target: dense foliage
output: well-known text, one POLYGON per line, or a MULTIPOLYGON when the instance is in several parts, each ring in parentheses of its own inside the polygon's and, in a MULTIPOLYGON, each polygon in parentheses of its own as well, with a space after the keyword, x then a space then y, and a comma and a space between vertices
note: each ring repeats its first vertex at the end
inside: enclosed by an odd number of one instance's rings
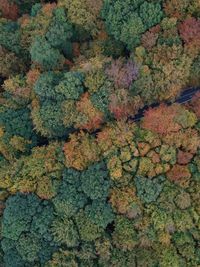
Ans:
POLYGON ((0 0, 0 244, 0 266, 5 267, 166 267, 200 267, 200 95, 198 91, 189 102, 184 104, 173 103, 187 87, 199 87, 200 77, 200 6, 198 0, 59 0, 55 1, 41 0, 0 0), (141 121, 136 123, 131 120, 142 107, 149 105, 141 121))

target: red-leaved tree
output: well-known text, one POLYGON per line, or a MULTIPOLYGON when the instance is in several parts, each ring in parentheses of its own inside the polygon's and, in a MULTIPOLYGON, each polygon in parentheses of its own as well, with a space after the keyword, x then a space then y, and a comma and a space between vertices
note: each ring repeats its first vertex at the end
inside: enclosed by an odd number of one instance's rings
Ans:
POLYGON ((8 0, 0 0, 0 12, 1 12, 3 17, 7 19, 16 20, 17 20, 18 16, 18 6, 15 4, 9 3, 8 0))
POLYGON ((155 108, 151 108, 146 111, 145 114, 142 124, 143 129, 144 128, 160 134, 166 134, 172 132, 176 132, 180 130, 181 126, 177 123, 174 120, 178 110, 178 108, 176 105, 168 106, 162 103, 159 107, 155 108))
POLYGON ((179 25, 179 29, 180 35, 189 51, 190 54, 198 55, 198 54, 200 50, 200 20, 193 17, 190 17, 185 20, 179 25))

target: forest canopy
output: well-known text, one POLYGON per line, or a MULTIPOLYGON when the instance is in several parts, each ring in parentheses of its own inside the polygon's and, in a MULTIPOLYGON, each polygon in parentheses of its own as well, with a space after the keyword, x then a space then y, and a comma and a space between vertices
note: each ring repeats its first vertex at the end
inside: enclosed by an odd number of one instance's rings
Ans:
POLYGON ((15 0, 0 0, 0 266, 5 267, 200 267, 200 62, 200 4, 197 0, 15 0), (177 100, 183 95, 187 96, 181 105, 177 100), (190 89, 195 93, 191 97, 190 89), (138 114, 144 115, 138 120, 138 114))

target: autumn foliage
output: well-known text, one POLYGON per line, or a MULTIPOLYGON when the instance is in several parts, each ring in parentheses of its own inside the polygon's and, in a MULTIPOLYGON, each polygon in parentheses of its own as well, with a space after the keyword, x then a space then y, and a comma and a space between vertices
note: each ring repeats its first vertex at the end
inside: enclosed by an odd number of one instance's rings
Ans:
POLYGON ((200 6, 198 0, 29 0, 0 0, 0 267, 200 267, 200 261, 200 95, 199 91, 200 75, 200 6))
POLYGON ((9 0, 0 0, 0 10, 2 14, 3 17, 7 19, 15 20, 17 19, 19 14, 18 10, 18 6, 15 4, 9 2, 9 0))
POLYGON ((169 107, 163 104, 157 108, 153 109, 149 109, 146 113, 142 124, 145 129, 148 129, 160 134, 166 134, 172 132, 176 132, 180 130, 182 128, 181 127, 175 120, 179 106, 177 106, 169 107))

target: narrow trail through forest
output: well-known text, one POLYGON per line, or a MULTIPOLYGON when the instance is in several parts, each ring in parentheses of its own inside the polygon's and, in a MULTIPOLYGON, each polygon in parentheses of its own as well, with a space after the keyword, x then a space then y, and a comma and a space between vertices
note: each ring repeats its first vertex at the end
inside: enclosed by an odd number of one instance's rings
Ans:
MULTIPOLYGON (((183 104, 191 100, 194 95, 199 91, 200 91, 200 87, 192 87, 183 91, 181 95, 173 102, 165 102, 169 105, 176 103, 183 104)), ((141 109, 138 112, 134 117, 130 117, 127 119, 135 122, 139 121, 143 118, 145 111, 149 109, 151 107, 156 107, 160 105, 160 103, 155 103, 150 105, 146 105, 141 109)))

